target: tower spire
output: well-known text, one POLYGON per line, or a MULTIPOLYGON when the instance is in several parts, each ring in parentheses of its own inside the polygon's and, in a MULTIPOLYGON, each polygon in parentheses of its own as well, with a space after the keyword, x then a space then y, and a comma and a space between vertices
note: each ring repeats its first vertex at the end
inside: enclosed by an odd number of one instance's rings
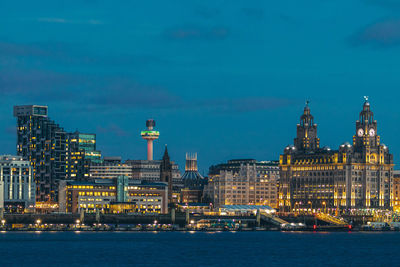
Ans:
POLYGON ((311 114, 309 105, 310 101, 307 99, 303 114, 300 118, 300 122, 297 126, 297 136, 294 141, 295 147, 299 150, 315 150, 319 148, 319 139, 317 136, 317 126, 314 122, 314 118, 311 114))
POLYGON ((153 161, 153 141, 159 138, 159 132, 154 130, 153 128, 155 127, 155 121, 152 119, 150 119, 146 121, 146 124, 147 130, 141 132, 141 135, 143 139, 147 140, 147 160, 151 161, 152 159, 153 161))

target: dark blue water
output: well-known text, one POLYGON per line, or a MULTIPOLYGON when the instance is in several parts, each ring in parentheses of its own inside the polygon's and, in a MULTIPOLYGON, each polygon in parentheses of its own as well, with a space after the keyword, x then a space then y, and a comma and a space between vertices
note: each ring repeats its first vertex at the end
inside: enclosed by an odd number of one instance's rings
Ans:
POLYGON ((141 233, 109 232, 101 233, 48 232, 44 233, 0 233, 0 266, 176 266, 315 266, 400 266, 400 233, 315 233, 247 232, 195 233, 181 232, 141 233))

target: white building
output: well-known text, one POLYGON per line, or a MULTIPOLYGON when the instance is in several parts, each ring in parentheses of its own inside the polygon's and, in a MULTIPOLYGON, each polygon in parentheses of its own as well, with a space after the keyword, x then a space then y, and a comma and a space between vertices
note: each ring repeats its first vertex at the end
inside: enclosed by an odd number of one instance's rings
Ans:
POLYGON ((32 209, 35 207, 35 192, 36 188, 35 183, 33 180, 33 172, 29 161, 23 160, 23 158, 19 156, 3 155, 0 158, 0 181, 3 182, 3 190, 2 190, 4 201, 4 205, 5 209, 13 212, 22 211, 29 208, 32 209))
POLYGON ((223 169, 219 170, 219 173, 210 174, 208 183, 205 187, 204 192, 205 196, 213 202, 215 207, 221 207, 225 205, 267 205, 273 208, 277 208, 277 186, 279 178, 278 166, 272 165, 268 167, 259 168, 255 162, 242 162, 239 166, 235 166, 235 170, 232 168, 231 170, 223 169))

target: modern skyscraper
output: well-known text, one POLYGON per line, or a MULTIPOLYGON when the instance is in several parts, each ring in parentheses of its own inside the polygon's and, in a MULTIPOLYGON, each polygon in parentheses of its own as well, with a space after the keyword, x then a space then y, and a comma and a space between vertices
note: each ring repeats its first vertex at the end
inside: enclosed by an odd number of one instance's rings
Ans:
POLYGON ((143 139, 147 140, 147 159, 148 161, 152 161, 153 159, 153 141, 159 138, 159 132, 152 129, 155 127, 155 121, 151 119, 149 120, 147 120, 146 124, 147 130, 141 132, 141 135, 143 139))
POLYGON ((73 133, 68 133, 61 127, 48 117, 48 107, 35 105, 14 106, 14 115, 17 119, 17 154, 30 162, 33 168, 33 176, 36 183, 36 200, 39 202, 57 202, 58 185, 59 181, 67 179, 82 180, 89 177, 89 163, 86 155, 90 159, 92 152, 96 154, 94 135, 90 135, 77 132, 73 133))
POLYGON ((14 116, 17 117, 17 154, 30 162, 33 168, 33 174, 37 188, 36 197, 37 201, 55 201, 58 181, 68 178, 66 169, 67 161, 67 143, 68 137, 66 131, 48 117, 48 106, 27 105, 29 106, 14 106, 14 116))
POLYGON ((356 132, 353 138, 353 145, 346 143, 340 146, 338 150, 332 150, 328 147, 320 148, 317 133, 317 126, 313 121, 313 117, 307 104, 297 126, 297 136, 294 141, 295 145, 287 146, 280 158, 280 174, 279 205, 281 211, 308 210, 324 209, 338 211, 347 208, 357 209, 366 208, 387 209, 392 207, 393 193, 393 157, 386 146, 380 143, 380 137, 377 133, 377 122, 371 109, 367 98, 356 124, 356 132))
POLYGON ((100 163, 102 162, 101 155, 101 151, 96 150, 96 134, 81 133, 77 131, 75 132, 70 134, 70 142, 76 144, 76 150, 78 150, 84 152, 84 157, 88 160, 93 163, 100 163))

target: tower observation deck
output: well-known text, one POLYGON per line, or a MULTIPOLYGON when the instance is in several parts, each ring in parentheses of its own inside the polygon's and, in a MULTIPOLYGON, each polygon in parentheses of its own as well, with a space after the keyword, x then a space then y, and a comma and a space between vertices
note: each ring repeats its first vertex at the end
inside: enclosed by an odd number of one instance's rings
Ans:
POLYGON ((159 138, 160 133, 157 131, 153 130, 153 129, 155 126, 155 121, 152 119, 150 119, 146 121, 146 124, 147 130, 143 131, 141 131, 141 135, 143 139, 147 140, 147 160, 149 160, 149 161, 153 160, 153 141, 159 138))

